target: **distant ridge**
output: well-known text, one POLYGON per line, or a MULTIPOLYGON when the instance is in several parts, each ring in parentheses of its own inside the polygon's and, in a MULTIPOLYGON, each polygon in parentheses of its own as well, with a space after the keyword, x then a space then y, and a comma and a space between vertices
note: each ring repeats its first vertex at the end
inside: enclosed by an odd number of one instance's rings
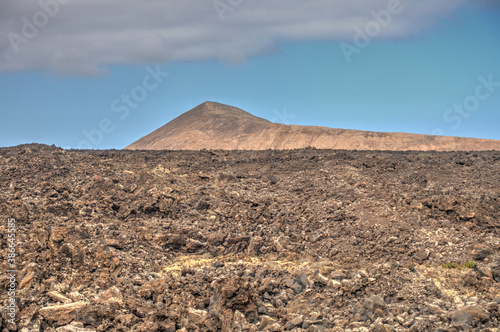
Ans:
POLYGON ((275 123, 255 116, 238 108, 210 101, 206 101, 171 121, 163 126, 126 147, 125 149, 158 150, 190 150, 213 149, 236 150, 295 149, 310 147, 321 149, 374 150, 465 151, 500 150, 500 140, 495 140, 442 136, 437 136, 403 133, 393 133, 327 128, 329 127, 287 125, 275 123))

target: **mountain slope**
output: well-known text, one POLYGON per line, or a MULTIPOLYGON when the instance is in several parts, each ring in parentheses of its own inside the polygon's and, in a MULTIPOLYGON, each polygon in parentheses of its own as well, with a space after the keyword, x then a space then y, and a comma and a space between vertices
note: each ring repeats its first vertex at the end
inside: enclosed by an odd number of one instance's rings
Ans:
POLYGON ((323 149, 372 150, 435 150, 439 151, 462 150, 500 150, 500 141, 494 140, 398 133, 371 132, 367 131, 339 129, 315 126, 302 126, 277 124, 255 116, 238 108, 218 103, 207 101, 186 112, 160 128, 145 136, 128 146, 124 149, 165 150, 233 149, 252 150, 277 149, 294 149, 310 147, 323 149))

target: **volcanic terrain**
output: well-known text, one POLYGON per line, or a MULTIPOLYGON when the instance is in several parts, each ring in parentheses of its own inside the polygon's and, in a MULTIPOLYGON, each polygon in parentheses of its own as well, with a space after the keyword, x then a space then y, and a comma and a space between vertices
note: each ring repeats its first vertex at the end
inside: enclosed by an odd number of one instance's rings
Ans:
MULTIPOLYGON (((500 312, 500 152, 392 152, 301 149, 276 151, 112 151, 64 150, 60 148, 33 144, 0 149, 0 230, 2 258, 0 325, 3 331, 50 332, 140 331, 144 332, 177 331, 489 331, 498 331, 500 312), (8 266, 8 234, 14 224, 16 233, 15 266, 8 266), (10 286, 15 288, 15 325, 9 322, 10 286), (12 268, 16 270, 14 287, 10 277, 12 268)), ((263 121, 254 119, 244 130, 252 131, 252 124, 260 126, 263 121)))

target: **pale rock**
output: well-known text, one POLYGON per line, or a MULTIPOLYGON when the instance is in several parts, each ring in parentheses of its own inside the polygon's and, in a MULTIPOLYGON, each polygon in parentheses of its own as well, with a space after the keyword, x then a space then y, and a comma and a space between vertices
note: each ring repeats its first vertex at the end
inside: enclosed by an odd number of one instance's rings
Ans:
POLYGON ((56 329, 56 332, 96 332, 96 329, 92 328, 85 328, 83 323, 79 322, 72 322, 71 324, 64 326, 62 326, 56 329))
POLYGON ((55 301, 61 302, 64 303, 69 303, 73 302, 71 299, 56 291, 50 291, 46 293, 48 294, 47 295, 53 299, 55 301))
POLYGON ((76 313, 80 311, 86 306, 88 305, 88 302, 80 301, 78 302, 60 305, 48 306, 40 309, 39 312, 42 317, 46 320, 50 322, 54 322, 58 325, 62 325, 67 324, 72 321, 75 317, 76 313))
POLYGON ((107 290, 96 296, 95 300, 97 303, 110 304, 115 303, 119 305, 123 305, 123 299, 122 295, 120 291, 116 286, 113 286, 107 290))
POLYGON ((264 315, 262 317, 261 315, 260 325, 260 329, 263 329, 272 324, 276 323, 276 320, 270 316, 264 315))
POLYGON ((328 284, 328 287, 335 289, 340 289, 340 288, 342 284, 342 283, 336 280, 329 280, 327 286, 328 284))
POLYGON ((190 321, 195 324, 201 324, 206 318, 208 313, 204 310, 200 310, 191 308, 188 308, 187 312, 189 321, 190 321))

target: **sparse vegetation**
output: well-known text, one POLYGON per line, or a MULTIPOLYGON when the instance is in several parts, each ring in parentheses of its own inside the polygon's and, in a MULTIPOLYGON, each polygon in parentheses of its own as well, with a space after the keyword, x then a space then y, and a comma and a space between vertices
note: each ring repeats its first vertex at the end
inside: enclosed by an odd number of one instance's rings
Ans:
POLYGON ((443 265, 444 268, 453 269, 472 269, 476 267, 476 262, 474 261, 468 261, 461 264, 454 263, 454 262, 447 263, 443 265))
POLYGON ((430 157, 430 155, 426 153, 421 153, 416 156, 419 158, 426 158, 430 157))
POLYGON ((473 260, 469 261, 468 261, 462 264, 463 269, 464 268, 468 268, 472 269, 476 267, 476 265, 475 261, 471 261, 473 260))

